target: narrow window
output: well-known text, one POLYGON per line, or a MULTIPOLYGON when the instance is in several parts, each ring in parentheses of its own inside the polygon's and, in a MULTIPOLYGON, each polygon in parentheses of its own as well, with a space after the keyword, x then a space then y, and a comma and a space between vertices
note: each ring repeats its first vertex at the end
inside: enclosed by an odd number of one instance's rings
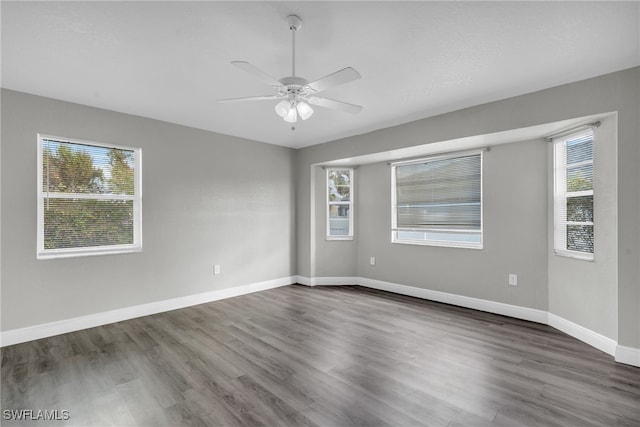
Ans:
POLYGON ((37 255, 38 259, 141 251, 141 200, 140 175, 141 153, 139 148, 118 147, 95 143, 48 136, 38 135, 38 182, 37 255))
POLYGON ((353 212, 353 185, 354 171, 350 168, 326 168, 327 198, 327 239, 332 240, 352 240, 354 235, 353 212))
POLYGON ((392 242, 401 243, 481 249, 483 245, 482 234, 482 151, 470 153, 436 157, 414 161, 396 163, 392 165, 392 242))
POLYGON ((594 133, 590 130, 554 141, 554 247, 555 254, 588 260, 593 260, 594 248, 594 174, 593 151, 594 133))

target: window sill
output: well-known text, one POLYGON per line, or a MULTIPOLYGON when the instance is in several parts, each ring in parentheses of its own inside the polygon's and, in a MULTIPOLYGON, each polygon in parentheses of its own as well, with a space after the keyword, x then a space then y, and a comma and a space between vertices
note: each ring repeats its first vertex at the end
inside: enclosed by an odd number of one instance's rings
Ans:
POLYGON ((354 236, 326 236, 326 241, 352 241, 354 240, 354 236))
POLYGON ((405 240, 401 240, 395 239, 391 243, 397 244, 412 245, 423 246, 446 247, 451 248, 470 249, 474 249, 483 250, 483 243, 466 243, 431 241, 405 240))
POLYGON ((106 247, 99 247, 88 249, 75 249, 53 250, 39 251, 37 254, 37 259, 42 260, 62 258, 68 258, 89 256, 106 255, 142 252, 142 247, 138 245, 126 245, 128 246, 106 247))
POLYGON ((594 254, 590 254, 570 251, 554 250, 554 254, 561 257, 570 258, 584 261, 593 262, 594 260, 594 254))

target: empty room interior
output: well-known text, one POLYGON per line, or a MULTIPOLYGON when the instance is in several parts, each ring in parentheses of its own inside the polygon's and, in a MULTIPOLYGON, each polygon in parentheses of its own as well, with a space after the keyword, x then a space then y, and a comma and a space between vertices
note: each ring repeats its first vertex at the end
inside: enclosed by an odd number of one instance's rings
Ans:
POLYGON ((91 1, 1 1, 0 262, 1 425, 132 426, 640 426, 640 2, 451 2, 91 1))

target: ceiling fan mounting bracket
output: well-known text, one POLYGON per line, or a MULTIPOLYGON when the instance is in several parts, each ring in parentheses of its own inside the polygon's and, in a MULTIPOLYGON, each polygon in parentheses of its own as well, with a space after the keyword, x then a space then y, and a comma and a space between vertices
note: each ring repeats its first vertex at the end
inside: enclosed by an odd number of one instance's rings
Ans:
POLYGON ((287 16, 287 20, 289 25, 289 29, 293 31, 297 31, 301 29, 302 23, 302 21, 300 17, 292 14, 292 15, 287 16))
POLYGON ((290 77, 285 77, 279 80, 283 85, 288 86, 298 86, 302 87, 307 85, 308 81, 305 79, 300 77, 294 76, 288 76, 290 77))

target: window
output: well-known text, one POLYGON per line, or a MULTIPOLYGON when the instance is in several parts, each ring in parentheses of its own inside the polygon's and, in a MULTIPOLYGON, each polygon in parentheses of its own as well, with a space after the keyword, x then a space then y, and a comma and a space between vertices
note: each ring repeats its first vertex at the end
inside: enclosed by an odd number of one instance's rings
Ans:
POLYGON ((451 156, 441 156, 415 161, 396 163, 392 165, 392 242, 401 243, 481 249, 483 245, 482 234, 482 151, 466 152, 451 156))
POLYGON ((110 146, 90 142, 38 135, 38 204, 37 227, 37 259, 141 251, 141 180, 140 176, 141 149, 110 146))
POLYGON ((332 240, 352 240, 354 235, 353 226, 353 169, 347 168, 327 168, 327 239, 332 240))
POLYGON ((593 145, 594 141, 593 132, 591 130, 559 139, 554 141, 554 248, 556 254, 589 260, 593 260, 594 248, 594 194, 593 181, 594 175, 593 152, 593 145))

